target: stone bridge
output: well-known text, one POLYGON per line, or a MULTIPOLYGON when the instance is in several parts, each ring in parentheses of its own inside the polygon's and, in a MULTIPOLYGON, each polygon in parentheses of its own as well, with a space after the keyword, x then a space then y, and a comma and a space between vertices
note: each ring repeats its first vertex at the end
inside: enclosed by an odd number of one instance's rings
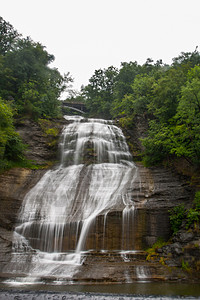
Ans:
POLYGON ((87 110, 85 104, 86 103, 76 102, 64 102, 63 100, 62 105, 63 111, 65 107, 66 108, 67 108, 74 111, 79 112, 83 114, 87 112, 87 110))

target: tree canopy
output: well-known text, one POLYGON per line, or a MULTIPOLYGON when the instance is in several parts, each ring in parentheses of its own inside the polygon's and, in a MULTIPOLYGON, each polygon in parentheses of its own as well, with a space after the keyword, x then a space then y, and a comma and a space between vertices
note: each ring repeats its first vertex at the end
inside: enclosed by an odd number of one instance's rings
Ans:
POLYGON ((196 48, 194 52, 183 52, 177 57, 173 58, 171 65, 165 65, 161 59, 155 62, 149 57, 144 64, 140 65, 136 62, 122 62, 119 70, 112 66, 103 70, 96 70, 93 76, 91 77, 87 86, 83 87, 81 96, 86 105, 91 116, 102 116, 106 118, 115 118, 123 120, 122 123, 128 127, 132 127, 138 115, 144 117, 148 120, 149 128, 147 137, 142 140, 145 150, 143 154, 146 164, 156 164, 170 156, 183 157, 188 160, 191 164, 200 164, 200 59, 200 55, 196 48))
POLYGON ((35 119, 42 117, 57 117, 60 113, 60 101, 58 101, 61 94, 66 88, 68 83, 72 81, 72 77, 68 73, 62 76, 57 69, 49 67, 49 64, 54 61, 54 56, 50 54, 46 51, 44 46, 37 42, 32 41, 30 37, 24 38, 7 22, 0 17, 0 96, 6 101, 12 99, 17 111, 21 114, 26 114, 35 119))
MULTIPOLYGON (((103 69, 95 70, 94 74, 89 80, 89 84, 81 89, 81 92, 77 94, 71 93, 71 100, 85 103, 90 116, 121 119, 123 124, 131 128, 138 116, 144 117, 148 121, 149 129, 147 135, 142 141, 145 149, 143 154, 146 164, 156 164, 171 156, 183 157, 193 164, 200 165, 200 54, 197 48, 192 52, 183 52, 177 57, 173 58, 171 66, 164 64, 162 60, 154 61, 149 57, 142 66, 135 61, 127 62, 122 62, 119 69, 113 66, 103 69)), ((0 16, 0 114, 1 118, 0 125, 1 134, 0 143, 0 160, 13 157, 11 148, 20 153, 21 146, 19 137, 15 132, 13 124, 13 115, 26 116, 36 119, 41 118, 55 118, 61 114, 59 97, 72 80, 69 73, 63 76, 54 68, 50 68, 50 63, 54 60, 54 56, 48 53, 42 44, 32 41, 30 37, 24 38, 7 22, 0 16)))
POLYGON ((72 79, 69 73, 62 76, 56 68, 50 68, 50 63, 54 61, 54 56, 48 53, 43 45, 34 41, 29 37, 23 38, 12 25, 0 17, 0 114, 1 118, 0 123, 0 163, 3 165, 6 159, 11 160, 15 160, 20 159, 22 150, 22 143, 19 136, 15 133, 13 117, 17 115, 20 117, 28 117, 36 120, 39 118, 55 118, 61 116, 61 107, 59 99, 60 95, 66 89, 68 84, 72 79))

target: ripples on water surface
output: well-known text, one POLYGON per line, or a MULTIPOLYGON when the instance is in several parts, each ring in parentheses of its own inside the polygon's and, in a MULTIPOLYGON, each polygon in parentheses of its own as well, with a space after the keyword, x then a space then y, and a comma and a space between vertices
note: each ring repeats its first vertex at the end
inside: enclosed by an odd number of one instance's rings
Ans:
POLYGON ((200 284, 168 283, 145 282, 147 283, 122 284, 104 285, 62 285, 22 285, 18 286, 12 285, 0 285, 2 292, 0 292, 0 299, 3 300, 14 299, 21 300, 44 300, 57 300, 78 299, 82 300, 89 299, 97 300, 102 299, 118 299, 116 300, 134 299, 200 299, 200 284), (3 291, 7 288, 7 292, 3 291))

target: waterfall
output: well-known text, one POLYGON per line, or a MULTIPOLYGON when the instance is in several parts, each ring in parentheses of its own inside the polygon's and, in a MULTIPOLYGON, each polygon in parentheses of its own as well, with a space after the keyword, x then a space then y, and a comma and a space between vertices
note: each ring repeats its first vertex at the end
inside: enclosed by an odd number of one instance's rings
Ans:
POLYGON ((60 162, 58 166, 48 171, 24 198, 13 239, 13 257, 9 269, 18 274, 25 276, 25 280, 51 277, 71 279, 78 269, 84 258, 84 253, 94 249, 97 238, 92 238, 92 229, 95 235, 95 227, 102 222, 102 239, 99 247, 110 249, 106 244, 106 227, 111 213, 120 212, 122 220, 120 248, 114 250, 132 250, 128 241, 134 237, 127 232, 129 225, 133 227, 134 207, 133 190, 138 190, 139 180, 138 172, 128 148, 122 131, 110 121, 95 119, 85 119, 81 117, 64 117, 70 122, 63 130, 59 146, 60 162))

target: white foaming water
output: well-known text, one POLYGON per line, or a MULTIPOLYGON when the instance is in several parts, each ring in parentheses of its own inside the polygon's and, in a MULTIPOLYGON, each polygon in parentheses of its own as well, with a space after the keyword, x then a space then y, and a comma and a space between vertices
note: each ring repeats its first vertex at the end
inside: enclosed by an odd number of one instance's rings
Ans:
POLYGON ((121 130, 109 121, 93 119, 85 119, 81 117, 65 117, 72 122, 63 129, 62 138, 59 146, 61 159, 59 166, 55 169, 48 171, 26 196, 20 212, 18 225, 15 229, 13 244, 13 258, 6 271, 13 269, 14 264, 14 272, 25 275, 25 281, 32 280, 29 278, 72 278, 77 271, 82 262, 83 257, 82 253, 86 248, 87 238, 91 228, 98 216, 104 216, 103 233, 104 238, 107 213, 121 210, 125 224, 122 229, 122 249, 128 250, 126 244, 126 228, 134 216, 134 202, 131 196, 134 185, 138 187, 139 183, 137 170, 130 153, 121 130))
POLYGON ((147 281, 149 277, 149 270, 148 268, 141 265, 140 266, 136 266, 136 275, 138 280, 143 281, 147 281))

